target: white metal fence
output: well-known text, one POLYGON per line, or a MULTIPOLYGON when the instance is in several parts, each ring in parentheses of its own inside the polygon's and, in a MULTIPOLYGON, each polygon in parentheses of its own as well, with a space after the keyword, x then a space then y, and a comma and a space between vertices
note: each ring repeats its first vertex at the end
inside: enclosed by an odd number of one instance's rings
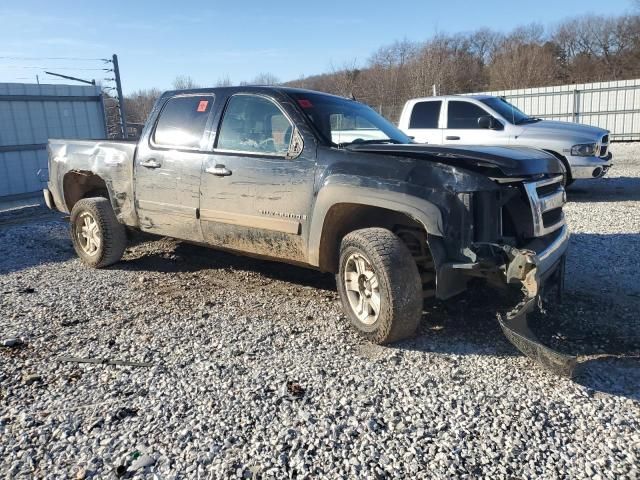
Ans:
POLYGON ((594 125, 611 131, 611 139, 615 141, 640 141, 640 79, 558 86, 525 89, 484 92, 480 93, 503 97, 529 115, 549 119, 594 125))
POLYGON ((0 197, 15 196, 37 191, 42 187, 42 177, 38 175, 39 170, 47 170, 47 142, 49 138, 90 139, 106 138, 104 110, 100 87, 92 86, 0 83, 0 197))

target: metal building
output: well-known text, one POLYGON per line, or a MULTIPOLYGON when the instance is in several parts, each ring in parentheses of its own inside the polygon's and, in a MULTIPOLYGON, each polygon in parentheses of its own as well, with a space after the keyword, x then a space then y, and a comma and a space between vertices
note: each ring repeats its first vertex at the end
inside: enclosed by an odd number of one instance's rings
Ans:
POLYGON ((99 87, 93 86, 0 83, 0 198, 9 198, 36 192, 43 188, 43 180, 46 180, 47 158, 47 142, 49 138, 90 139, 106 138, 106 130, 103 98, 99 87))
POLYGON ((597 126, 611 131, 611 139, 615 141, 640 141, 640 79, 628 80, 546 87, 486 92, 482 93, 503 97, 529 115, 547 119, 581 123, 597 126))

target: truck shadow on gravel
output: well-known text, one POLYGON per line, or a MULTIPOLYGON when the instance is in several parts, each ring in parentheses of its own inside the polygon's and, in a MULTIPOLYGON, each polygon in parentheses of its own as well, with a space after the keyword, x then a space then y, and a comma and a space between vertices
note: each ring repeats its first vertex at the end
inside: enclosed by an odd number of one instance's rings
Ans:
POLYGON ((336 292, 336 286, 334 276, 309 269, 272 261, 253 258, 172 240, 162 239, 158 249, 148 251, 147 245, 143 246, 142 256, 136 250, 136 246, 128 250, 128 255, 122 261, 110 268, 133 271, 146 272, 151 271, 164 273, 185 272, 194 272, 206 270, 221 270, 243 272, 275 280, 297 284, 306 287, 327 291, 336 292))
POLYGON ((601 202, 624 201, 640 201, 640 177, 616 177, 594 180, 578 180, 567 189, 568 202, 601 202))

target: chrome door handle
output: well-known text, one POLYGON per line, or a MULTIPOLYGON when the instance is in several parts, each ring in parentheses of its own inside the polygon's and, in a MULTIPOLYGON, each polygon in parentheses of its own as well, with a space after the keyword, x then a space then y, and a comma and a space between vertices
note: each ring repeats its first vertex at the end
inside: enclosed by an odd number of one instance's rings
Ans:
POLYGON ((232 171, 229 170, 223 165, 218 164, 213 167, 209 167, 205 169, 206 173, 209 173, 218 176, 228 176, 232 174, 232 171))
POLYGON ((161 167, 161 164, 156 160, 152 158, 141 162, 140 161, 140 165, 147 168, 151 168, 153 169, 161 167))
POLYGON ((446 136, 446 140, 460 140, 460 137, 458 136, 446 136))

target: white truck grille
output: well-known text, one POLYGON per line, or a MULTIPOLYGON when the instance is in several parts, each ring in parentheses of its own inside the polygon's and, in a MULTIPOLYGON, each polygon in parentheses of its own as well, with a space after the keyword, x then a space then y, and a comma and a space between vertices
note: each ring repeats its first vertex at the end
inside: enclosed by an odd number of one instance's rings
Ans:
POLYGON ((607 134, 608 135, 604 135, 598 147, 599 148, 598 155, 603 158, 607 156, 609 144, 609 135, 607 134))
POLYGON ((526 183, 524 185, 529 201, 532 213, 533 223, 533 233, 535 237, 541 237, 553 232, 562 227, 565 223, 564 214, 562 208, 566 202, 566 193, 562 184, 562 175, 534 182, 526 183))

